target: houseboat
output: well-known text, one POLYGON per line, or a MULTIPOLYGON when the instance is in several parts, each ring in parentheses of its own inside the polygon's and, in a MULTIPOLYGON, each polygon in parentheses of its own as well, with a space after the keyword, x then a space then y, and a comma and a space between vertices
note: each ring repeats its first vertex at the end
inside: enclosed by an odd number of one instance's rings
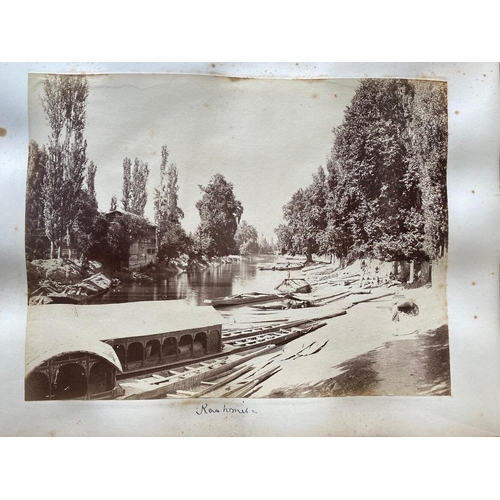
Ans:
POLYGON ((213 307, 198 307, 188 306, 186 301, 155 301, 100 305, 83 305, 57 304, 50 307, 28 307, 26 344, 25 400, 92 399, 118 397, 121 391, 116 378, 128 377, 137 373, 153 372, 167 367, 180 365, 191 359, 210 359, 219 355, 222 350, 222 317, 213 307))

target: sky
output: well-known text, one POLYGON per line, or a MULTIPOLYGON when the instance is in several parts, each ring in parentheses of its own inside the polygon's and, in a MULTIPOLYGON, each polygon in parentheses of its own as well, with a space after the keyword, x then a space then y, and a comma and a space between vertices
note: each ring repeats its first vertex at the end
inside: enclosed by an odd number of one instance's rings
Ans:
MULTIPOLYGON (((253 79, 195 75, 136 74, 112 74, 106 75, 87 75, 89 86, 85 135, 87 142, 87 157, 97 165, 96 190, 99 210, 109 211, 111 196, 121 197, 124 157, 137 158, 149 164, 148 199, 144 215, 154 221, 153 200, 154 187, 158 187, 162 146, 167 145, 170 152, 169 161, 177 165, 179 173, 179 205, 185 214, 182 224, 188 232, 195 230, 199 222, 199 214, 194 205, 201 196, 199 185, 206 186, 214 174, 220 173, 233 184, 235 197, 243 203, 243 218, 269 240, 275 236, 274 230, 282 221, 282 208, 296 190, 309 184, 320 165, 324 167, 333 143, 333 128, 341 124, 345 108, 349 105, 359 80, 347 79, 315 80, 253 79)), ((29 122, 30 138, 42 145, 48 142, 49 130, 41 104, 44 75, 32 73, 29 78, 29 122)))

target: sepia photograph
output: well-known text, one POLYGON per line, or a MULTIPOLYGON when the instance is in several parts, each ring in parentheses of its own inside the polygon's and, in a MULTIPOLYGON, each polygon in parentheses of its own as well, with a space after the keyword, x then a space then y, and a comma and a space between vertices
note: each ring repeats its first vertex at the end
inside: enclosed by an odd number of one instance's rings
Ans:
MULTIPOLYGON (((417 396, 450 397, 453 392, 450 365, 447 300, 448 221, 447 169, 448 163, 448 84, 438 79, 368 78, 279 79, 179 74, 98 74, 30 73, 28 81, 29 148, 27 170, 25 236, 28 315, 26 333, 24 395, 25 401, 189 399, 198 398, 314 398, 360 396, 417 396)), ((199 405, 199 412, 210 412, 208 403, 199 405)))

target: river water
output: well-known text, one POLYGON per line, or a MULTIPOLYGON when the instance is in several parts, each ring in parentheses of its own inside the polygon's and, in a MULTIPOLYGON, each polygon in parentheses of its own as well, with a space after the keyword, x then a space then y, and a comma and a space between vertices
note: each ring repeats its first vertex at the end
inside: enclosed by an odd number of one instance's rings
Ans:
POLYGON ((240 261, 211 267, 205 270, 193 271, 176 275, 155 284, 141 284, 121 285, 110 290, 107 294, 94 300, 91 304, 103 304, 153 300, 167 300, 184 299, 191 305, 203 305, 204 299, 227 296, 244 292, 265 292, 272 293, 274 289, 287 276, 287 272, 279 271, 261 271, 256 267, 263 263, 277 262, 274 256, 262 257, 248 257, 240 261))

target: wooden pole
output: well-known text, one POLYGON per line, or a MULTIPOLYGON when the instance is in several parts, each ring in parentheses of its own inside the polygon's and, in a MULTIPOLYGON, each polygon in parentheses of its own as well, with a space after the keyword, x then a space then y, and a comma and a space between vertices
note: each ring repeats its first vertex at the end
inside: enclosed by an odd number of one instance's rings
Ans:
POLYGON ((415 263, 413 259, 410 262, 410 268, 409 283, 413 283, 414 281, 414 265, 415 263))
POLYGON ((52 380, 53 376, 52 369, 52 361, 50 358, 49 363, 49 400, 53 399, 52 398, 52 380))
POLYGON ((89 386, 89 377, 90 373, 89 366, 89 354, 86 354, 85 359, 85 367, 86 387, 86 395, 85 399, 88 400, 90 399, 89 386))

